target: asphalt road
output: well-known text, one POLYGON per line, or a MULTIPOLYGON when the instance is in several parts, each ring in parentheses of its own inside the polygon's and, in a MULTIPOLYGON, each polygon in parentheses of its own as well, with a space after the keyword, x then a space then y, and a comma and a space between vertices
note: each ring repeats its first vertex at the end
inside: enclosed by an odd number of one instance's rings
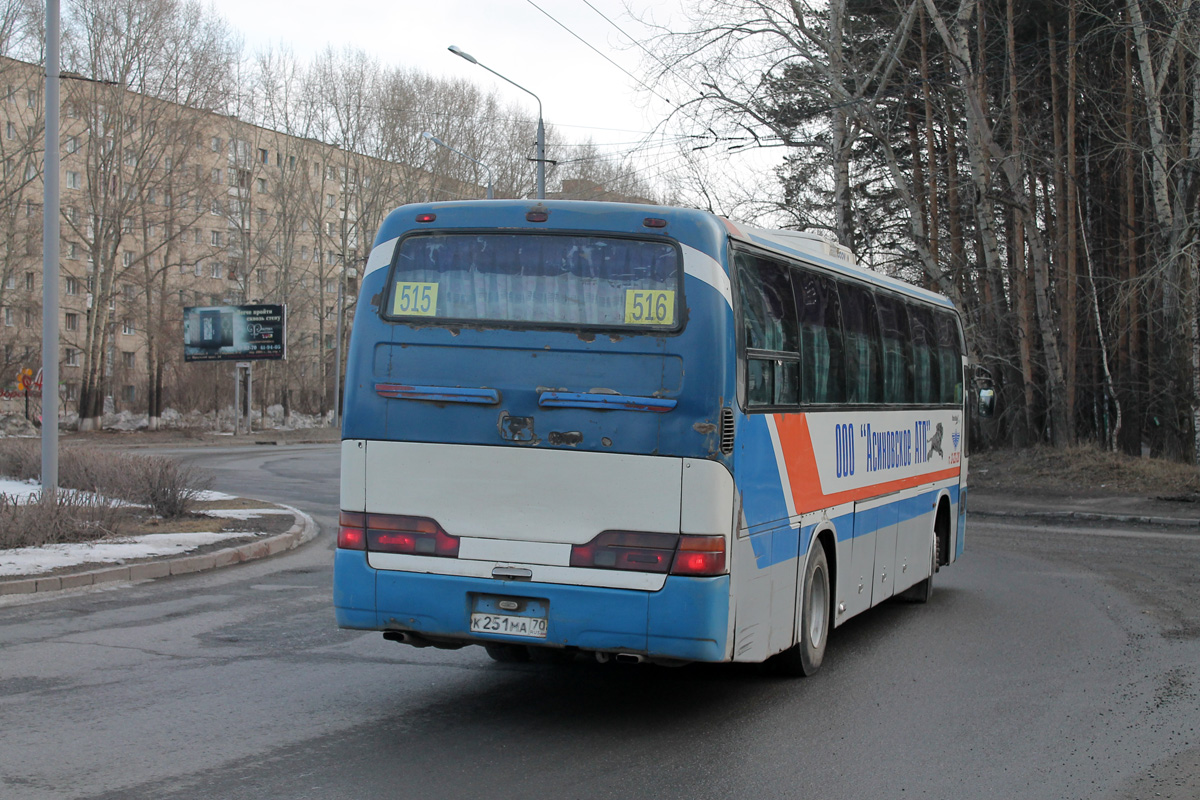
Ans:
POLYGON ((1193 798, 1199 796, 1200 534, 1192 530, 1091 524, 1048 527, 982 517, 971 520, 965 559, 940 573, 929 605, 887 604, 835 630, 821 673, 810 679, 785 679, 749 666, 698 666, 674 669, 577 663, 569 666, 494 664, 479 647, 455 651, 420 650, 386 642, 379 635, 337 631, 331 608, 331 549, 337 502, 337 447, 324 446, 181 449, 216 474, 215 488, 295 505, 314 515, 324 533, 297 552, 210 573, 0 604, 0 798, 480 798, 916 798, 1193 798))

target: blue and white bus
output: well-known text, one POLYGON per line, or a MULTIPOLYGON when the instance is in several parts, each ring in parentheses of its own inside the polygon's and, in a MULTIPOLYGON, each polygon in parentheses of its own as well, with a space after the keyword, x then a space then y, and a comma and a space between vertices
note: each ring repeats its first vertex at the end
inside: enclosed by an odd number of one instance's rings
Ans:
POLYGON ((963 554, 966 485, 964 351, 960 318, 947 298, 861 268, 845 248, 809 235, 747 228, 702 211, 641 205, 562 201, 471 201, 405 205, 385 218, 367 263, 348 353, 334 593, 337 624, 414 645, 452 648, 481 643, 495 660, 588 653, 602 661, 761 662, 773 656, 786 671, 809 675, 820 667, 831 628, 898 594, 925 601, 935 572, 963 554))

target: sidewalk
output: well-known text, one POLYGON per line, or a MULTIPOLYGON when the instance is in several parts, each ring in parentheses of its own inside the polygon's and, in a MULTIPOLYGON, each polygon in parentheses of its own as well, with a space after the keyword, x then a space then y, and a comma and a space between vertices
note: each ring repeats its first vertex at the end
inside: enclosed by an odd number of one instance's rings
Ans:
POLYGON ((1097 493, 1093 496, 1029 492, 973 487, 968 492, 967 515, 1013 517, 1055 521, 1071 520, 1166 525, 1200 528, 1200 503, 1143 496, 1097 493))
POLYGON ((255 519, 264 515, 287 514, 293 522, 283 533, 268 535, 247 531, 234 534, 158 533, 69 545, 49 545, 39 548, 0 551, 0 566, 8 571, 20 570, 22 574, 0 574, 0 596, 38 594, 116 582, 135 582, 203 571, 259 559, 298 547, 316 537, 317 525, 309 515, 292 507, 257 501, 258 507, 245 508, 245 498, 228 498, 240 500, 236 508, 207 507, 204 513, 219 518, 255 519), (230 542, 229 546, 219 546, 222 537, 230 542))

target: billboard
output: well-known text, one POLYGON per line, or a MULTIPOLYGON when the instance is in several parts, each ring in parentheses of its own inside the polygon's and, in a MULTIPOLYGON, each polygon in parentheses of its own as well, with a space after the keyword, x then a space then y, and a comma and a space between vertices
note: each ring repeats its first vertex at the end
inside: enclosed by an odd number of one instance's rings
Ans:
POLYGON ((285 307, 281 305, 242 305, 238 306, 201 306, 184 308, 184 361, 235 360, 272 360, 286 358, 285 307))

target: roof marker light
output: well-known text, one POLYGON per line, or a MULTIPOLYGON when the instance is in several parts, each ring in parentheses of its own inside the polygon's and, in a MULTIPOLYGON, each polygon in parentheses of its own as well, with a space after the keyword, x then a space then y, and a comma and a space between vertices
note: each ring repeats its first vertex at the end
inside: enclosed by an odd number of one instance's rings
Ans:
POLYGON ((533 209, 527 212, 526 219, 529 222, 545 222, 548 220, 549 214, 548 210, 540 204, 533 209))
POLYGON ((648 217, 643 220, 643 226, 649 228, 663 228, 667 227, 668 223, 666 219, 648 217))
POLYGON ((427 212, 416 215, 415 221, 419 223, 427 223, 432 222, 436 220, 436 214, 427 212))

